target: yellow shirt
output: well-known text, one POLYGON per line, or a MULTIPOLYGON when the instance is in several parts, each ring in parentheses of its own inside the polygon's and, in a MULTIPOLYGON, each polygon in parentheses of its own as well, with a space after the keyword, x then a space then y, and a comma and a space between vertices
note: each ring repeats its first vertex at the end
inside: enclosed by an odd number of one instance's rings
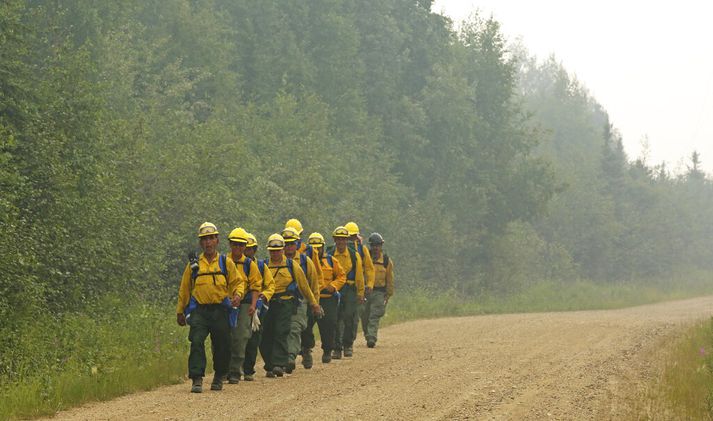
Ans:
MULTIPOLYGON (((317 271, 319 282, 321 282, 323 276, 319 256, 318 249, 312 247, 312 253, 311 258, 314 265, 317 271)), ((301 254, 306 254, 308 244, 302 242, 297 252, 301 254)))
MULTIPOLYGON (((356 250, 355 252, 356 264, 355 279, 346 279, 346 284, 350 285, 355 284, 357 289, 357 294, 360 299, 363 298, 364 294, 365 284, 364 279, 363 266, 360 254, 356 250)), ((340 252, 335 248, 332 256, 337 260, 347 275, 352 269, 352 261, 350 255, 349 249, 347 246, 343 252, 340 252)))
MULTIPOLYGON (((333 267, 329 265, 329 261, 325 256, 321 260, 323 279, 321 285, 321 292, 331 285, 338 292, 346 282, 346 274, 343 270, 339 262, 336 258, 332 258, 333 267)), ((321 293, 320 296, 326 298, 333 296, 329 293, 321 293)))
MULTIPOLYGON (((319 275, 315 266, 311 259, 310 259, 306 254, 306 260, 307 272, 305 274, 313 294, 319 303, 319 295, 321 280, 321 276, 319 275)), ((296 253, 292 260, 294 265, 302 267, 300 264, 300 253, 296 253)))
MULTIPOLYGON (((364 256, 363 257, 363 268, 365 279, 366 286, 370 288, 374 288, 375 276, 375 270, 374 266, 369 249, 365 246, 362 247, 364 256)), ((355 242, 355 250, 358 250, 358 242, 355 242)))
POLYGON ((263 267, 263 273, 261 273, 262 277, 262 289, 261 293, 265 298, 269 302, 273 295, 275 291, 275 282, 271 270, 268 269, 267 262, 263 267))
POLYGON ((387 267, 384 266, 384 256, 382 252, 381 256, 373 261, 375 268, 375 282, 374 287, 379 288, 386 287, 387 297, 393 296, 394 290, 393 270, 394 266, 393 259, 389 256, 389 262, 387 267))
MULTIPOLYGON (((286 261, 287 257, 283 257, 283 261, 279 264, 275 264, 271 259, 268 266, 274 280, 275 289, 274 294, 280 294, 286 292, 288 287, 293 281, 292 277, 287 266, 286 261)), ((307 299, 310 305, 315 305, 317 302, 305 276, 299 264, 293 264, 293 274, 299 291, 305 299, 307 299)), ((287 295, 280 297, 283 299, 292 299, 292 296, 287 295)))
MULTIPOLYGON (((262 288, 262 276, 259 272, 259 269, 254 259, 250 259, 252 260, 250 264, 249 276, 246 276, 244 269, 244 264, 246 257, 245 255, 241 255, 241 257, 237 260, 233 260, 238 270, 239 275, 246 279, 248 290, 251 291, 261 292, 262 288)), ((243 298, 248 298, 246 293, 247 296, 243 298)))
POLYGON ((230 256, 226 256, 226 263, 227 279, 221 272, 218 253, 210 263, 207 259, 202 252, 198 261, 199 267, 197 276, 194 283, 191 278, 192 274, 190 264, 187 264, 182 276, 176 309, 177 313, 183 313, 192 295, 199 304, 219 304, 227 297, 231 297, 237 295, 241 297, 244 295, 246 288, 246 281, 244 277, 239 276, 235 266, 230 256))

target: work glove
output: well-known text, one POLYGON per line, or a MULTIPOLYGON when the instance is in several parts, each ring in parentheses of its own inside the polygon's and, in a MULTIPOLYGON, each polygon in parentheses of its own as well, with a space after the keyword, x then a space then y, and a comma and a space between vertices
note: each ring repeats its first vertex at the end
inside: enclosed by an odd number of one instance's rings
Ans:
POLYGON ((265 313, 269 310, 269 306, 267 304, 265 297, 261 294, 256 303, 256 309, 257 309, 256 313, 257 313, 259 317, 263 317, 265 313))
POLYGON ((251 324, 251 328, 253 332, 256 332, 260 330, 261 323, 257 310, 252 316, 251 324))
POLYGON ((185 326, 186 324, 186 317, 184 314, 180 313, 178 313, 177 316, 177 322, 179 326, 185 326))

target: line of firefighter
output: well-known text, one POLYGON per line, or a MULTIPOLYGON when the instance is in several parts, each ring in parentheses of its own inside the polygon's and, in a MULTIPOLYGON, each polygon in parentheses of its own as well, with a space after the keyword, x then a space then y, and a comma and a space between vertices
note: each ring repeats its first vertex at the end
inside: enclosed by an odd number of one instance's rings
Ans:
POLYGON ((263 360, 267 378, 281 377, 295 369, 297 355, 301 355, 303 368, 313 367, 312 349, 315 345, 314 324, 318 324, 322 345, 322 364, 353 355, 353 343, 356 337, 359 317, 369 349, 376 346, 379 321, 394 290, 393 281, 393 261, 383 251, 384 238, 377 232, 369 236, 369 249, 363 246, 358 226, 353 222, 337 227, 332 233, 335 245, 327 247, 323 236, 317 232, 310 234, 307 245, 301 241, 302 225, 297 219, 289 219, 281 233, 272 234, 267 241, 269 258, 260 260, 255 257, 258 247, 256 237, 242 228, 235 228, 228 236, 231 253, 225 256, 217 251, 219 232, 214 224, 206 222, 199 227, 198 236, 203 253, 191 256, 182 276, 177 305, 177 323, 182 326, 189 325, 190 352, 188 362, 188 370, 192 383, 191 391, 200 394, 206 367, 205 341, 210 333, 213 353, 214 376, 210 390, 222 390, 224 381, 233 384, 254 379, 258 348, 263 360))

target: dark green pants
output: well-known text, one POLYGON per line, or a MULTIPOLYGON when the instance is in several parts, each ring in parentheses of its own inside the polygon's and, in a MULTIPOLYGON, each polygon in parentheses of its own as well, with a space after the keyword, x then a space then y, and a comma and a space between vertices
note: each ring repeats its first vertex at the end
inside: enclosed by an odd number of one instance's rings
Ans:
POLYGON ((227 374, 230 357, 230 330, 227 309, 219 304, 212 305, 201 305, 190 314, 189 321, 190 328, 189 333, 189 339, 191 343, 188 362, 189 378, 205 377, 206 362, 205 341, 210 334, 213 351, 213 367, 216 374, 227 374))
POLYGON ((283 300, 278 297, 270 301, 269 310, 266 314, 264 322, 262 340, 260 344, 260 352, 263 358, 265 365, 264 367, 266 371, 271 371, 273 367, 286 367, 288 360, 288 349, 287 338, 290 331, 291 320, 295 303, 293 303, 294 299, 290 300, 283 300))
POLYGON ((307 321, 306 328, 302 331, 301 336, 301 349, 312 349, 315 345, 314 326, 317 321, 309 306, 307 309, 307 321))
POLYGON ((245 355, 243 363, 243 375, 251 375, 255 374, 255 366, 258 352, 258 348, 261 342, 263 328, 262 326, 265 322, 266 316, 262 316, 260 319, 261 323, 261 326, 259 331, 252 332, 251 336, 247 343, 245 351, 245 355))
POLYGON ((365 304, 364 309, 364 314, 362 317, 362 326, 366 340, 377 341, 379 324, 380 318, 384 316, 386 306, 384 303, 386 296, 386 290, 374 289, 370 295, 368 300, 365 304))
POLYGON ((355 285, 345 285, 340 292, 342 295, 338 311, 338 316, 336 334, 336 341, 334 349, 339 350, 352 347, 356 334, 356 327, 358 320, 357 306, 358 302, 355 285))
POLYGON ((240 302, 240 312, 238 315, 238 325, 231 329, 230 336, 231 343, 230 346, 230 374, 241 374, 243 367, 243 362, 245 359, 245 349, 252 333, 252 317, 248 314, 248 310, 250 310, 250 302, 240 302))
MULTIPOLYGON (((338 312, 337 298, 333 297, 328 298, 321 298, 320 303, 324 311, 324 316, 317 321, 322 344, 321 346, 324 352, 328 353, 335 348, 335 342, 338 312)), ((314 345, 314 335, 312 335, 312 348, 314 345)), ((304 336, 303 338, 303 345, 304 343, 304 336)))

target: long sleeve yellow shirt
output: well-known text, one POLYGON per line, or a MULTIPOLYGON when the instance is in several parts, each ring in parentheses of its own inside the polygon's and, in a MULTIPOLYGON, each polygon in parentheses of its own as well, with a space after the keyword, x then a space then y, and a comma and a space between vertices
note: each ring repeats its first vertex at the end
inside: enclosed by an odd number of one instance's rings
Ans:
MULTIPOLYGON (((360 254, 355 250, 356 266, 354 279, 349 279, 348 275, 345 284, 355 284, 357 289, 357 294, 360 299, 364 297, 365 282, 364 277, 363 266, 360 254)), ((349 248, 347 247, 343 252, 339 252, 336 248, 333 253, 333 257, 337 260, 347 275, 352 271, 352 260, 351 260, 349 248)))
POLYGON ((243 298, 246 288, 246 281, 244 277, 239 276, 235 266, 230 256, 226 256, 226 263, 227 279, 221 272, 218 254, 209 262, 202 252, 198 261, 199 267, 197 276, 194 283, 191 278, 192 272, 189 264, 187 264, 181 279, 176 310, 177 314, 183 312, 189 301, 191 296, 195 297, 196 301, 200 304, 219 304, 227 297, 231 297, 237 295, 243 298))
POLYGON ((246 257, 245 255, 241 255, 241 256, 238 260, 233 259, 237 269, 239 275, 245 278, 247 283, 247 290, 252 291, 261 292, 262 288, 262 276, 259 272, 259 268, 255 260, 251 259, 249 274, 250 275, 246 276, 245 271, 244 265, 246 257))
MULTIPOLYGON (((270 260, 268 266, 274 280, 275 288, 274 294, 280 294, 285 292, 290 284, 293 280, 286 263, 287 257, 283 257, 283 261, 278 264, 270 260)), ((312 305, 318 304, 302 269, 299 264, 293 264, 292 268, 293 268, 294 279, 301 294, 312 305)), ((283 296, 282 299, 292 299, 292 296, 283 296)))
POLYGON ((387 266, 384 266, 384 256, 383 252, 379 257, 373 260, 375 268, 375 279, 374 288, 386 288, 387 296, 390 298, 394 293, 394 277, 393 273, 394 267, 393 259, 389 256, 389 261, 387 266))
MULTIPOLYGON (((307 255, 312 259, 313 264, 314 264, 318 274, 319 282, 321 282, 323 275, 319 257, 318 249, 312 248, 311 256, 307 255)), ((306 254, 308 244, 302 242, 299 249, 297 251, 302 254, 306 254)))
MULTIPOLYGON (((332 259, 333 266, 329 266, 329 261, 326 256, 321 259, 323 278, 320 291, 325 290, 328 286, 332 286, 337 291, 341 290, 341 289, 346 282, 346 274, 343 270, 339 262, 336 258, 332 259)), ((321 293, 319 297, 326 298, 331 297, 333 294, 325 293, 321 293)))
POLYGON ((275 282, 272 273, 269 269, 267 263, 263 267, 263 273, 261 273, 262 277, 262 289, 261 293, 265 298, 269 302, 273 295, 275 291, 275 282))
MULTIPOLYGON (((370 288, 374 288, 375 276, 375 270, 372 258, 369 249, 365 246, 362 247, 364 256, 363 257, 363 266, 365 281, 366 286, 370 288)), ((359 246, 355 244, 356 248, 359 246)))
MULTIPOLYGON (((317 300, 319 302, 321 278, 312 260, 306 255, 306 261, 307 271, 305 274, 313 294, 317 300)), ((292 260, 294 265, 300 266, 300 253, 296 253, 292 260)))

